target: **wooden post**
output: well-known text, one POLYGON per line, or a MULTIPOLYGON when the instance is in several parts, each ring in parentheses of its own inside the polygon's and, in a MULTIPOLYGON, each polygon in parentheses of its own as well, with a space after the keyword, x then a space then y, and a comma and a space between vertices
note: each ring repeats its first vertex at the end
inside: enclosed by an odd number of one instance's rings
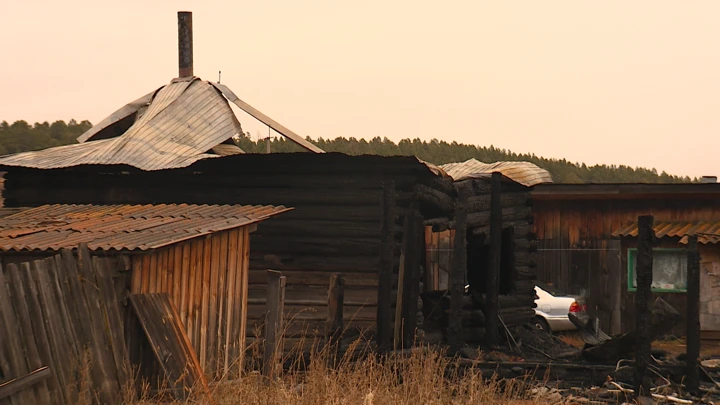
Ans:
POLYGON ((421 263, 423 252, 424 240, 423 218, 415 211, 409 216, 410 226, 410 232, 405 256, 406 260, 405 269, 403 303, 403 340, 405 348, 411 347, 414 343, 417 326, 418 305, 421 271, 421 263))
POLYGON ((635 273, 637 282, 636 299, 636 328, 638 337, 635 356, 636 364, 634 376, 636 397, 645 396, 650 396, 650 386, 651 382, 647 372, 651 356, 651 338, 650 334, 651 320, 651 288, 653 276, 653 244, 654 236, 652 216, 639 216, 638 221, 638 247, 635 273))
POLYGON ((277 360, 277 356, 282 354, 282 339, 284 328, 283 322, 285 290, 286 278, 278 271, 268 270, 267 297, 266 296, 267 318, 265 328, 265 344, 263 360, 263 375, 274 378, 276 370, 277 360))
POLYGON ((328 292, 328 315, 326 323, 326 332, 328 355, 328 362, 330 367, 337 366, 338 356, 341 346, 341 339, 343 331, 343 318, 344 290, 345 280, 342 274, 337 273, 330 276, 330 284, 328 292))
POLYGON ((498 299, 499 291, 499 277, 501 261, 502 235, 502 228, 503 224, 502 217, 501 192, 502 182, 502 173, 493 171, 491 179, 491 200, 489 254, 489 263, 486 282, 486 301, 485 305, 486 331, 486 344, 492 347, 497 346, 499 342, 499 327, 498 323, 499 309, 498 299))
POLYGON ((394 269, 394 240, 395 218, 395 188, 394 181, 388 181, 383 183, 383 204, 382 208, 383 212, 383 219, 381 235, 382 239, 378 287, 378 302, 376 320, 376 342, 379 352, 385 352, 391 349, 391 303, 392 285, 394 269))
POLYGON ((405 280, 405 274, 408 243, 408 239, 412 231, 411 228, 411 220, 409 216, 406 216, 404 220, 403 233, 401 247, 400 259, 398 273, 398 281, 395 305, 395 315, 393 331, 393 350, 397 350, 403 336, 402 332, 403 328, 404 315, 403 308, 406 302, 404 299, 404 290, 406 285, 405 280))
POLYGON ((696 234, 689 237, 687 256, 687 329, 686 333, 687 373, 686 387, 689 392, 694 394, 698 394, 699 386, 699 363, 701 339, 700 338, 700 323, 699 319, 700 315, 699 305, 700 299, 700 256, 698 250, 698 238, 696 234))
POLYGON ((467 267, 467 248, 466 244, 467 234, 467 206, 468 192, 463 186, 460 189, 455 211, 455 231, 453 253, 452 268, 450 278, 450 310, 448 326, 448 334, 449 351, 451 355, 456 354, 463 344, 462 308, 467 267))

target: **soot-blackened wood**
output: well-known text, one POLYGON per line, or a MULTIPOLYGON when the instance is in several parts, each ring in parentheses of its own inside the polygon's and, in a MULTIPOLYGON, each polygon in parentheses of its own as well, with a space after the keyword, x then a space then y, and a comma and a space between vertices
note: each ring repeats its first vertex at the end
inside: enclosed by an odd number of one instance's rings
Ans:
POLYGON ((414 340, 418 322, 418 300, 420 292, 421 262, 423 257, 424 235, 423 218, 417 213, 413 213, 413 215, 409 216, 411 233, 408 238, 408 247, 406 255, 405 282, 402 307, 403 309, 403 340, 405 349, 415 344, 414 340))
POLYGON ((467 268, 467 245, 466 241, 467 237, 467 207, 468 189, 461 187, 456 205, 455 216, 455 232, 453 252, 453 263, 450 278, 450 311, 448 323, 448 330, 447 337, 450 348, 450 354, 454 355, 463 345, 462 305, 463 299, 467 268))
POLYGON ((282 345, 284 328, 283 320, 284 316, 284 300, 286 279, 281 272, 268 270, 267 275, 267 293, 266 304, 267 318, 265 328, 265 344, 263 360, 263 374, 267 377, 274 378, 276 371, 276 366, 278 362, 278 355, 282 355, 283 351, 282 345))
POLYGON ((325 332, 327 341, 328 357, 328 364, 331 368, 337 365, 338 356, 341 346, 341 339, 343 331, 343 326, 344 287, 345 281, 342 274, 337 273, 330 276, 330 283, 328 293, 328 311, 325 332))
MULTIPOLYGON (((521 207, 527 207, 531 206, 531 200, 529 192, 513 192, 511 193, 503 193, 501 200, 502 208, 521 207)), ((468 198, 468 212, 474 212, 489 211, 491 203, 491 195, 487 194, 472 196, 468 198)))
POLYGON ((429 203, 447 213, 452 213, 454 209, 454 201, 451 196, 443 192, 422 184, 415 185, 415 193, 418 199, 429 203))
POLYGON ((502 235, 503 219, 501 201, 501 193, 502 173, 493 171, 491 179, 491 206, 489 263, 486 282, 486 295, 485 312, 487 325, 486 326, 486 343, 491 347, 496 346, 499 342, 498 307, 499 281, 500 265, 502 249, 502 235))
POLYGON ((382 242, 380 254, 380 265, 378 277, 378 296, 376 338, 376 342, 379 352, 384 353, 392 348, 391 341, 391 312, 392 286, 394 266, 395 200, 395 183, 392 181, 387 181, 383 183, 383 194, 382 215, 383 221, 381 234, 382 238, 382 242))
POLYGON ((653 276, 653 251, 652 251, 654 236, 652 216, 639 216, 638 221, 638 247, 636 265, 636 281, 637 285, 636 298, 636 328, 638 339, 635 354, 636 363, 634 376, 635 390, 636 397, 643 396, 649 396, 651 382, 647 372, 651 356, 651 339, 650 335, 651 319, 651 288, 653 276))
POLYGON ((687 278, 688 282, 687 293, 687 329, 686 333, 687 339, 687 380, 686 385, 688 391, 694 394, 698 394, 699 384, 699 363, 701 339, 700 338, 700 312, 699 308, 700 298, 700 256, 698 250, 698 238, 696 234, 689 237, 687 256, 687 278))

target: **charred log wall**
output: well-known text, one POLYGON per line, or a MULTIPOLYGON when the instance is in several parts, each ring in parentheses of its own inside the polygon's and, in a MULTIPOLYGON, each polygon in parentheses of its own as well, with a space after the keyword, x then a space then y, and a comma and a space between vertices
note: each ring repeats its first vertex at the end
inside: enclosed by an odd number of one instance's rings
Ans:
MULTIPOLYGON (((415 185, 422 184, 441 189, 428 169, 412 157, 347 156, 338 154, 299 154, 246 155, 201 161, 185 169, 145 172, 127 167, 85 167, 56 170, 10 169, 4 194, 8 206, 38 206, 46 204, 151 204, 171 203, 204 204, 267 204, 294 207, 292 211, 262 223, 251 237, 248 337, 252 339, 260 329, 265 311, 266 269, 280 270, 287 277, 285 309, 288 320, 286 351, 303 342, 305 348, 322 335, 327 313, 327 293, 331 273, 342 273, 346 279, 344 313, 347 337, 358 336, 361 329, 366 336, 372 336, 375 327, 382 224, 382 182, 388 180, 394 181, 396 193, 396 219, 393 286, 393 307, 397 294, 397 277, 404 219, 415 196, 415 185)), ((426 205, 417 209, 422 214, 426 205)), ((417 326, 422 327, 421 317, 417 326)))
MULTIPOLYGON (((500 287, 499 314, 507 326, 529 322, 534 315, 534 306, 535 294, 534 290, 535 270, 537 259, 537 242, 532 229, 531 198, 530 189, 514 182, 505 180, 502 184, 501 201, 503 224, 500 287)), ((471 294, 475 299, 468 298, 463 307, 463 323, 468 340, 482 340, 484 322, 482 308, 484 299, 486 272, 488 267, 490 226, 491 193, 490 178, 466 180, 455 184, 459 187, 465 187, 472 192, 468 202, 467 226, 468 230, 468 269, 467 276, 471 294)), ((454 238, 452 231, 456 225, 452 214, 433 218, 426 218, 425 224, 433 229, 426 232, 426 243, 432 248, 436 247, 437 234, 450 234, 450 247, 454 238)), ((436 328, 447 322, 438 317, 445 312, 441 309, 448 304, 442 303, 439 295, 431 293, 425 295, 425 314, 428 319, 428 329, 436 328)), ((435 195, 424 193, 419 197, 429 204, 436 202, 436 208, 441 208, 442 201, 435 195)), ((428 272, 439 272, 437 260, 428 260, 428 272)), ((430 274, 429 279, 435 280, 439 276, 430 274)))

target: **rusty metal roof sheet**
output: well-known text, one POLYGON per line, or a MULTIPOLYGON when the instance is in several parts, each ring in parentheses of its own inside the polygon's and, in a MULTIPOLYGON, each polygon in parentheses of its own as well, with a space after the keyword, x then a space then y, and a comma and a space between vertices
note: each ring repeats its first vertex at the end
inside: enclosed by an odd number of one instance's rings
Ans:
POLYGON ((473 158, 464 162, 452 163, 439 166, 440 168, 456 181, 472 178, 481 178, 486 177, 493 172, 500 172, 506 177, 516 182, 529 187, 543 183, 552 183, 552 178, 549 172, 530 162, 506 162, 484 163, 473 158))
POLYGON ((0 219, 0 251, 41 251, 75 247, 80 243, 87 243, 91 250, 121 250, 128 251, 154 249, 220 231, 253 224, 292 209, 283 206, 201 205, 161 205, 49 205, 26 209, 0 219))
MULTIPOLYGON (((656 238, 669 237, 676 237, 681 238, 679 243, 686 244, 688 235, 697 235, 699 244, 714 244, 720 242, 720 220, 702 220, 700 221, 656 221, 653 227, 656 238)), ((637 223, 631 223, 612 233, 614 237, 637 237, 638 232, 637 223)))
POLYGON ((207 153, 222 143, 242 133, 242 129, 228 102, 212 84, 196 78, 192 80, 176 80, 159 90, 145 111, 126 132, 117 137, 17 154, 0 158, 0 165, 29 167, 42 169, 61 168, 87 164, 99 164, 103 165, 126 164, 147 171, 186 167, 199 160, 230 154, 243 152, 238 148, 230 145, 220 147, 221 152, 207 153))

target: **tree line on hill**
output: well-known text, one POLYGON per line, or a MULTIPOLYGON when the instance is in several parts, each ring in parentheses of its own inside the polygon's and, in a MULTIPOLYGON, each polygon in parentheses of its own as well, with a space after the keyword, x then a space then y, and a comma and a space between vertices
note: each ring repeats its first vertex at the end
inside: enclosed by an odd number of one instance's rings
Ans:
MULTIPOLYGON (((549 159, 530 154, 519 154, 492 146, 486 147, 437 140, 425 141, 418 139, 404 139, 397 143, 385 138, 375 137, 370 140, 340 137, 333 139, 308 139, 326 152, 340 152, 352 155, 372 154, 384 156, 401 155, 412 155, 429 162, 439 165, 447 163, 464 161, 472 158, 488 163, 499 161, 528 161, 548 170, 556 183, 676 183, 698 181, 688 177, 674 176, 665 172, 659 173, 654 169, 638 168, 622 165, 596 165, 590 166, 561 159, 549 159)), ((0 155, 10 154, 76 143, 76 138, 93 126, 89 121, 59 121, 30 124, 21 120, 10 124, 6 121, 0 122, 0 155)), ((264 139, 253 140, 248 133, 235 140, 246 153, 265 153, 268 145, 264 139)), ((270 150, 274 153, 303 152, 302 148, 282 137, 270 138, 270 150)))

